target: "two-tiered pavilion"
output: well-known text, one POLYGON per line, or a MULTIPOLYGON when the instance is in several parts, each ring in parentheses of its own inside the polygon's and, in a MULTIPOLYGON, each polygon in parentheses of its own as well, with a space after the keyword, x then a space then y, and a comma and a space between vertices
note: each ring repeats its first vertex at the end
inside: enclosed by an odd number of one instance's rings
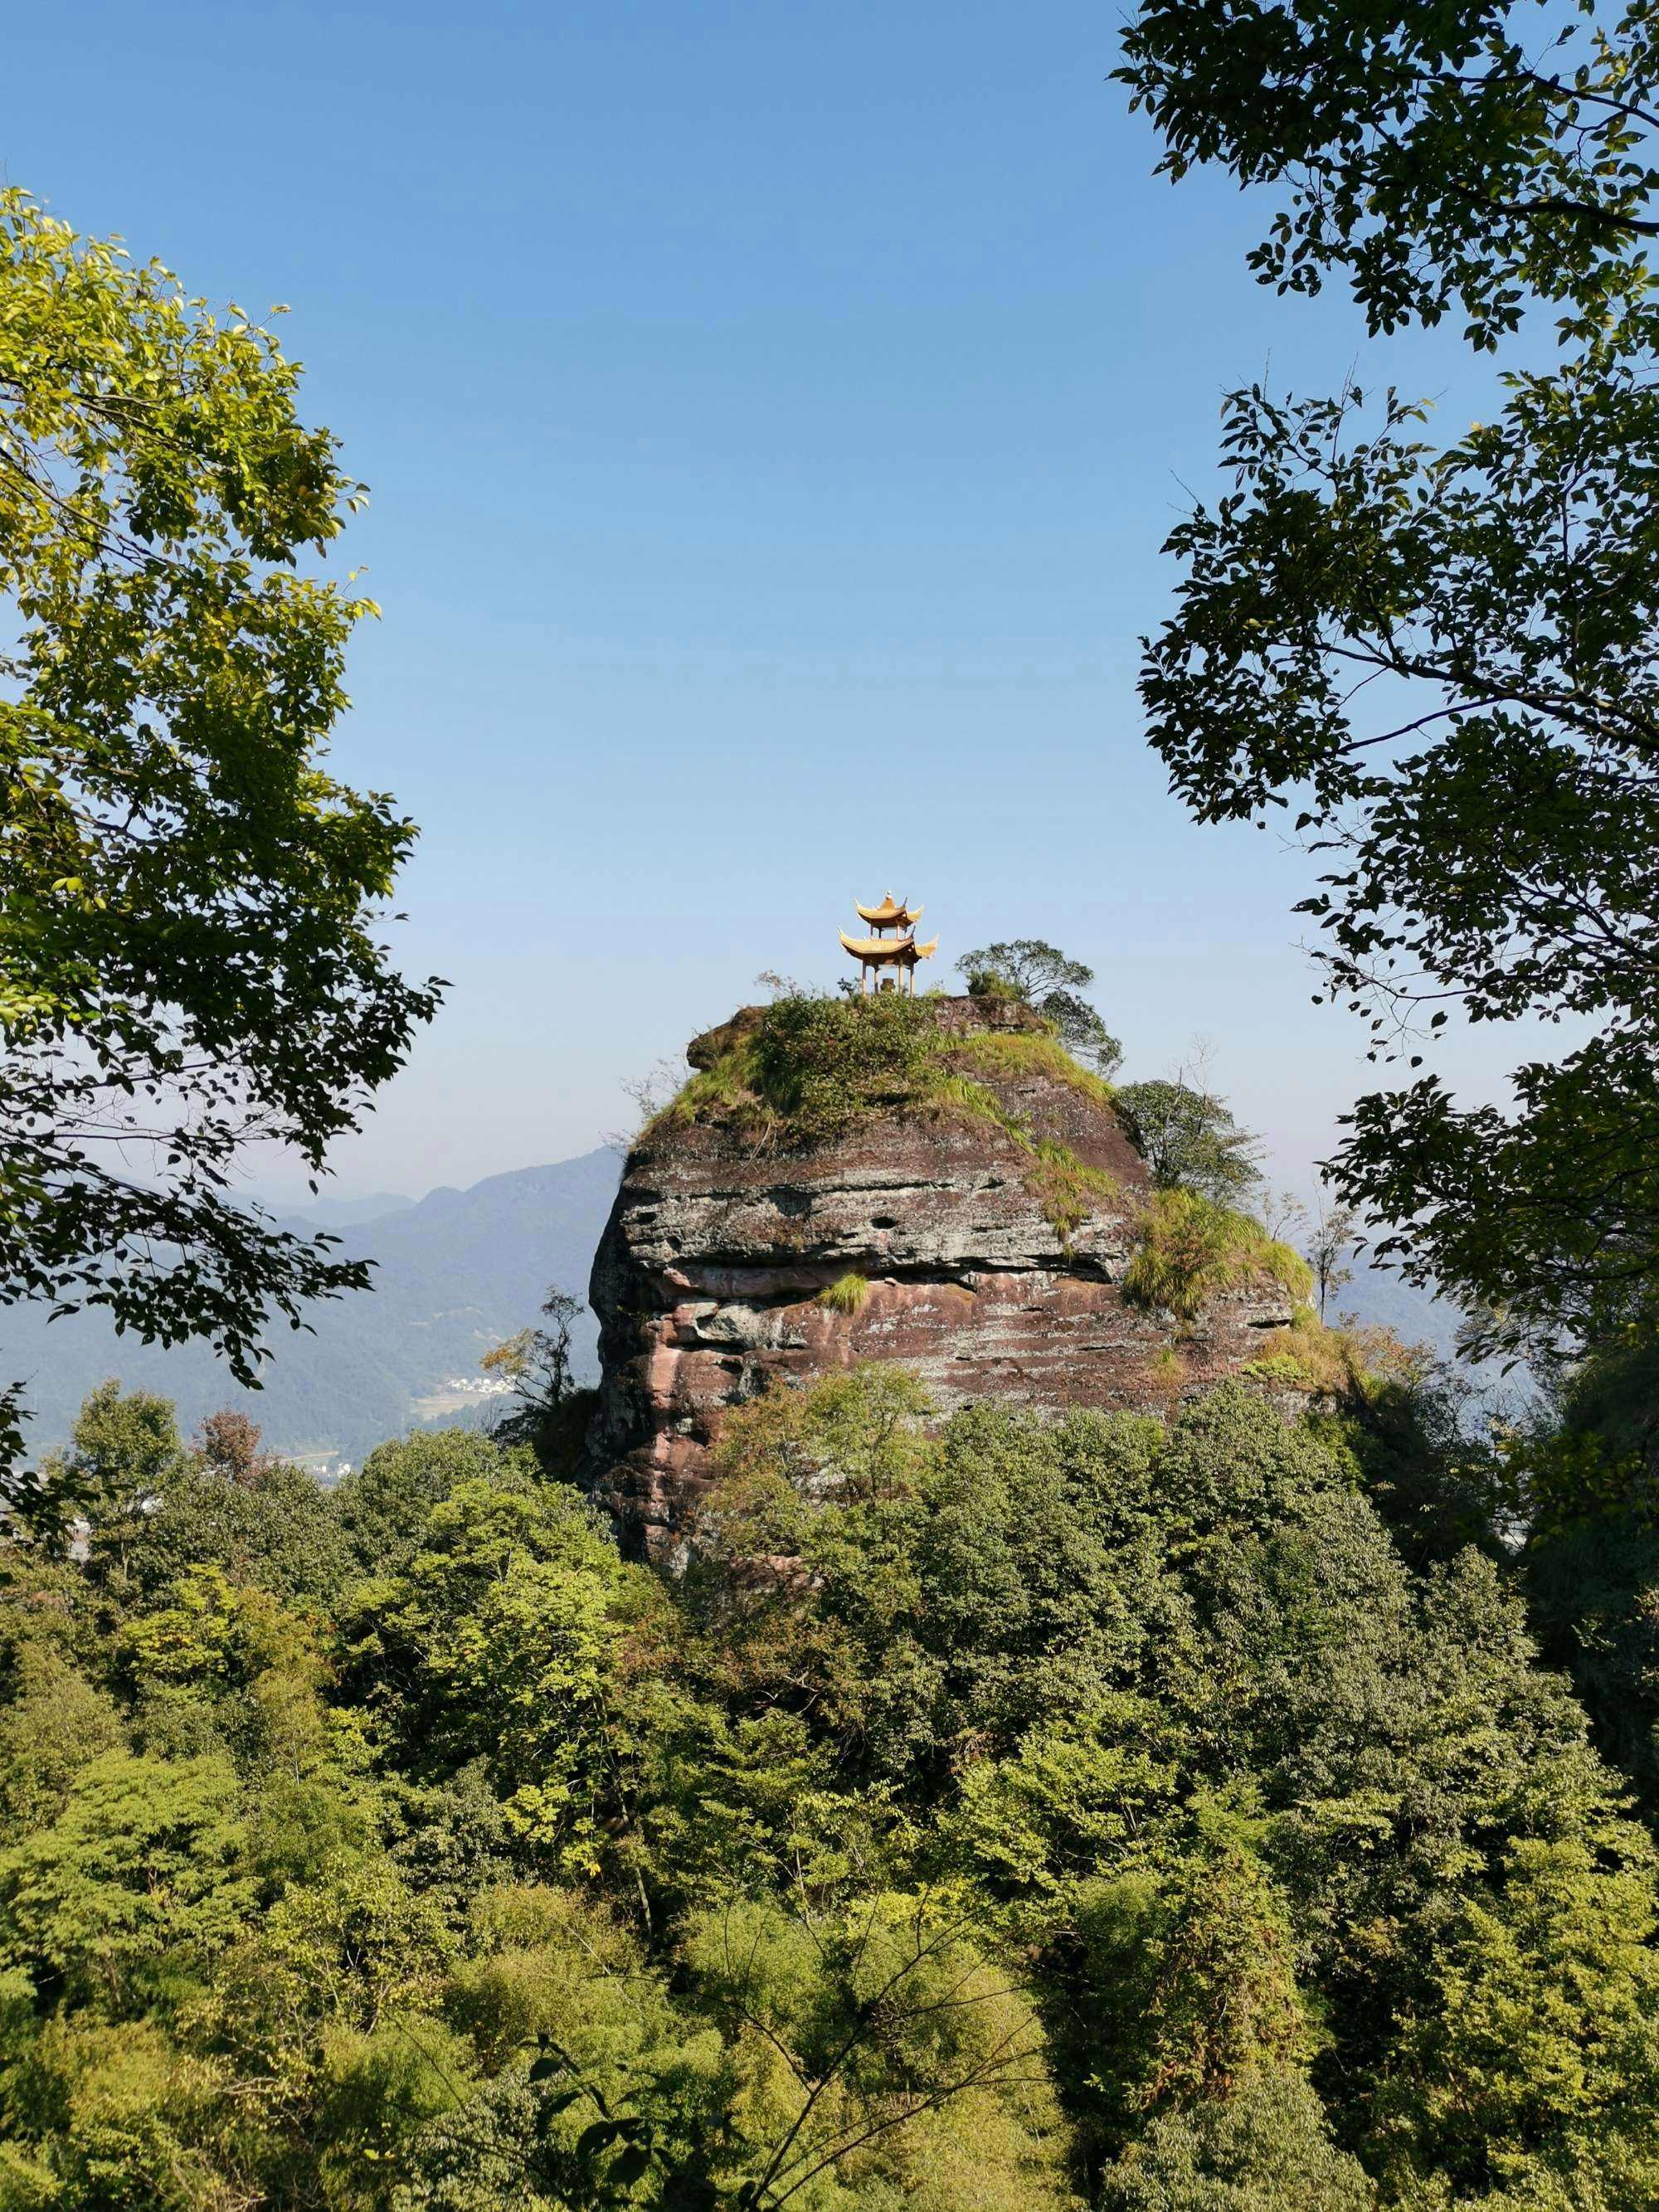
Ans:
POLYGON ((888 890, 878 906, 866 906, 854 901, 856 911, 872 933, 858 939, 840 932, 843 949, 860 962, 862 988, 868 995, 872 972, 881 990, 904 988, 914 996, 914 970, 920 961, 932 956, 937 949, 938 938, 918 945, 914 931, 923 908, 912 908, 888 890))

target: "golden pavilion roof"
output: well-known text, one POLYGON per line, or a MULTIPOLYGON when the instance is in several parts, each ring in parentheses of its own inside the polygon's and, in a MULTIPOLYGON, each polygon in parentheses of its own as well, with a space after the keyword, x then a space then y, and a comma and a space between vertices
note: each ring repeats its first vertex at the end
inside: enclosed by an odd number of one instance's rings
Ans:
POLYGON ((841 941, 848 953, 872 965, 895 963, 908 966, 933 955, 938 946, 938 938, 919 946, 912 935, 854 939, 842 932, 841 941))
POLYGON ((854 902, 855 910, 863 921, 879 929, 890 927, 913 928, 923 908, 919 906, 912 910, 889 890, 879 905, 872 907, 854 902))

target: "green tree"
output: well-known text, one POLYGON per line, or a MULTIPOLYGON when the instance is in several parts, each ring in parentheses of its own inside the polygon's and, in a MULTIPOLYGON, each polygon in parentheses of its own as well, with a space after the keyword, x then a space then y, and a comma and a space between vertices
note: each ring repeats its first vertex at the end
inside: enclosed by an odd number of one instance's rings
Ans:
POLYGON ((1655 378, 1659 316, 1644 254, 1656 217, 1658 54, 1646 9, 1471 0, 1439 10, 1346 8, 1324 0, 1202 10, 1149 0, 1128 27, 1122 76, 1163 136, 1166 172, 1214 161, 1279 201, 1253 264, 1261 281, 1309 293, 1340 271, 1375 331, 1462 309, 1472 343, 1495 348, 1537 303, 1557 315, 1557 352, 1504 372, 1492 418, 1439 448, 1423 434, 1427 410, 1397 396, 1293 398, 1256 386, 1226 401, 1222 456, 1231 487, 1178 525, 1167 546, 1185 567, 1177 612, 1146 647, 1141 691, 1174 786, 1200 820, 1259 817, 1285 805, 1327 864, 1313 897, 1329 996, 1369 1015, 1375 1056, 1409 1059, 1406 1081, 1360 1099, 1334 1168, 1338 1195, 1393 1227, 1376 1249, 1486 1311, 1485 1346, 1595 1341, 1659 1319, 1659 1032, 1656 637, 1655 378), (1516 1069, 1513 1109, 1461 1105, 1423 1063, 1429 1036, 1455 1012, 1475 1022, 1528 1016, 1587 1024, 1583 1042, 1516 1069))
POLYGON ((0 2197, 9 2212, 101 2212, 116 2206, 141 2212, 228 2206, 246 2192, 238 2181, 238 2130, 228 2069, 213 2059, 184 2051, 155 2020, 109 2022, 82 2019, 50 2021, 9 2070, 0 2090, 8 2141, 0 2151, 0 2197))
POLYGON ((400 1573, 419 1547, 429 1511, 465 1482, 498 1477, 508 1464, 501 1446, 491 1437, 467 1430, 441 1430, 391 1440, 371 1451, 360 1468, 341 1482, 335 1495, 338 1518, 350 1558, 362 1573, 388 1577, 400 1573))
POLYGON ((286 1600, 331 1601, 347 1574, 349 1556, 334 1501, 301 1469, 274 1461, 256 1467, 245 1479, 228 1476, 204 1457, 191 1454, 151 1492, 147 1510, 124 1544, 122 1563, 126 1580, 155 1600, 180 1576, 198 1566, 216 1565, 238 1584, 256 1586, 286 1600))
MULTIPOLYGON (((659 2212, 1059 2210, 1081 2198, 1116 2212, 1300 2212, 1303 2205, 1646 2212, 1659 2159, 1654 1967, 1659 1869, 1563 1679, 1537 1666, 1510 1554, 1414 1540, 1410 1563, 1374 1503, 1376 1437, 1358 1411, 1294 1423, 1241 1382, 1192 1401, 1169 1420, 1078 1413, 1052 1425, 985 1401, 941 1421, 915 1377, 886 1362, 764 1395, 732 1415, 684 1576, 627 1565, 590 1506, 486 1437, 417 1437, 373 1454, 353 1502, 360 1574, 309 1567, 314 1535, 241 1431, 168 1464, 170 1432, 109 1402, 90 1429, 114 1495, 160 1498, 123 1555, 0 1545, 0 2203, 32 2212, 313 2205, 356 2212, 514 2212, 590 2203, 659 2212), (194 1547, 176 1524, 149 1555, 143 1532, 214 1498, 235 1503, 194 1547)), ((1639 1366, 1591 1386, 1559 1433, 1568 1459, 1599 1452, 1596 1493, 1638 1528, 1652 1419, 1639 1366)), ((1521 1574, 1582 1528, 1569 1481, 1531 1442, 1515 1489, 1536 1508, 1521 1574)), ((1642 1706, 1616 1686, 1642 1653, 1610 1642, 1597 1705, 1642 1706)), ((1624 1618, 1613 1592, 1583 1614, 1589 1640, 1624 1618)))
POLYGON ((0 1940, 9 1964, 23 1966, 40 1984, 112 2017, 143 2012, 166 1983, 204 1975, 214 1955, 239 1929, 253 1900, 238 1779, 227 1763, 211 1759, 167 1761, 112 1750, 89 1762, 72 1781, 65 1808, 53 1823, 0 1852, 0 1940))
MULTIPOLYGON (((690 1586, 708 1645, 692 1655, 711 1691, 768 1735, 754 1753, 778 1788, 726 1753, 715 1790, 723 1824, 755 1869, 801 1866, 830 1894, 851 1864, 878 1868, 915 1850, 935 1879, 967 1881, 1020 1956, 1036 1960, 1081 2160, 1127 2187, 1138 2139, 1218 2190, 1217 2206, 1273 2205, 1273 2175, 1329 2172, 1336 2203, 1364 2192, 1291 2077, 1328 2094, 1339 2142, 1376 2165, 1389 2154, 1370 2115, 1404 2066, 1405 2023, 1433 2016, 1448 1929, 1485 1902, 1490 1866, 1539 1833, 1627 1867, 1628 1900, 1655 1898, 1642 1837, 1586 1743, 1585 1717, 1560 1680, 1538 1669, 1522 1608, 1499 1563, 1470 1548, 1409 1568, 1363 1487, 1368 1435, 1356 1420, 1291 1425, 1239 1385, 1192 1402, 1174 1424, 1081 1414, 1048 1427, 989 1405, 958 1413, 934 1439, 909 1431, 854 1374, 836 1379, 836 1450, 815 1435, 815 1392, 778 1394, 732 1418, 709 1514, 718 1545, 690 1586), (1255 2117, 1218 2117, 1258 2074, 1279 2083, 1255 2117), (836 1798, 860 1792, 861 1829, 836 1798)), ((1608 2118, 1609 2157, 1644 2158, 1638 2051, 1607 2061, 1633 2102, 1628 2142, 1608 2118)), ((1410 2072, 1455 2106, 1457 2068, 1437 2045, 1410 2072)), ((678 1851, 690 1826, 646 1813, 647 1830, 678 1851)), ((1545 1972, 1541 1942, 1519 1979, 1545 1972)))
POLYGON ((1510 1526, 1525 1532, 1520 1560, 1533 1623, 1547 1661, 1568 1672, 1591 1717, 1597 1746, 1631 1779, 1650 1814, 1659 1808, 1659 1438, 1655 1392, 1659 1347, 1640 1342, 1609 1349, 1580 1365, 1530 1416, 1507 1427, 1497 1441, 1498 1494, 1510 1526))
POLYGON ((37 1636, 24 1639, 7 1666, 7 1698, 0 1717, 0 1839, 10 1843, 51 1825, 65 1809, 75 1776, 102 1753, 125 1747, 125 1733, 112 1698, 85 1678, 49 1641, 37 1636))
POLYGON ((341 472, 329 433, 304 427, 295 410, 297 374, 269 331, 234 307, 218 316, 157 264, 133 264, 115 243, 82 239, 15 188, 0 194, 0 592, 17 623, 0 711, 0 776, 8 830, 0 881, 5 918, 0 986, 7 1056, 0 1088, 0 1298, 47 1297, 60 1312, 94 1304, 149 1340, 206 1335, 246 1384, 268 1308, 299 1324, 301 1300, 362 1285, 368 1269, 232 1200, 231 1170, 251 1138, 291 1146, 313 1169, 398 1065, 436 997, 398 978, 374 931, 415 831, 381 794, 361 795, 324 773, 321 749, 345 701, 341 678, 347 639, 373 604, 298 567, 333 544, 362 490, 341 472))
POLYGON ((472 2039, 486 2084, 447 2124, 432 2132, 402 2207, 429 2204, 459 2212, 521 2212, 525 2205, 678 2204, 686 2212, 715 2212, 711 2176, 729 2147, 733 2067, 719 2033, 702 2012, 675 2002, 641 1942, 589 1897, 525 1882, 493 1888, 477 1899, 469 1927, 468 1957, 453 1970, 445 2002, 447 2016, 472 2039))
POLYGON ((1261 1181, 1255 1157, 1258 1139, 1237 1124, 1231 1110, 1221 1098, 1178 1076, 1120 1086, 1115 1098, 1159 1188, 1188 1188, 1218 1202, 1235 1200, 1261 1181))
POLYGON ((1234 1849, 1205 1854, 1182 1868, 1168 1904, 1146 2013, 1149 2036, 1148 2071, 1139 2094, 1146 2104, 1224 2101, 1255 2070, 1285 2067, 1308 2054, 1307 2027, 1294 1976, 1291 1938, 1285 1908, 1262 1870, 1244 1851, 1234 1849))
POLYGON ((1122 1061, 1122 1048, 1095 1008, 1082 995, 1094 981, 1094 971, 1042 939, 1000 941, 965 954, 957 963, 975 997, 1010 997, 1029 1006, 1053 1024, 1062 1043, 1079 1058, 1092 1064, 1103 1078, 1109 1079, 1122 1061))
POLYGON ((580 1301, 551 1285, 541 1309, 549 1327, 523 1329, 484 1355, 480 1369, 512 1382, 516 1402, 495 1422, 494 1434, 503 1445, 528 1444, 546 1473, 567 1474, 576 1466, 595 1401, 595 1393, 577 1387, 572 1371, 570 1346, 573 1324, 584 1310, 580 1301))
POLYGON ((858 2203, 866 2186, 872 2201, 921 2202, 949 2212, 989 2202, 1012 2212, 1060 2212, 1066 2200, 1064 2160, 1040 2022, 1024 1990, 979 1952, 970 1917, 915 1896, 881 1894, 835 1916, 738 1899, 697 1917, 688 1934, 686 1953, 700 1996, 722 2026, 738 2070, 736 2116, 745 2154, 738 2168, 756 2209, 846 2202, 823 2186, 833 2176, 858 2203))
POLYGON ((1377 2201, 1373 2185, 1358 2160, 1335 2147, 1319 2099, 1304 2075, 1292 2070, 1273 2070, 1253 2074, 1237 2095, 1221 2102, 1161 2112, 1144 2135, 1106 2172, 1100 2199, 1102 2212, 1370 2212, 1377 2201))
POLYGON ((1651 1865, 1628 1834, 1566 1839, 1522 1838, 1510 1846, 1493 1893, 1470 1900, 1435 1964, 1433 1996, 1407 2037, 1386 2101, 1384 2134, 1423 2178, 1441 2177, 1472 2197, 1506 2190, 1519 2204, 1596 2201, 1620 2212, 1635 2212, 1659 2195, 1659 1968, 1652 1946, 1656 1917, 1651 1865))
POLYGON ((630 1618, 649 1605, 652 1585, 641 1571, 625 1566, 592 1509, 571 1491, 526 1481, 465 1482, 428 1513, 420 1547, 398 1580, 366 1585, 351 1626, 360 1679, 367 1663, 401 1685, 392 1718, 409 1754, 427 1771, 443 1774, 479 1759, 505 1805, 507 1825, 526 1846, 574 1870, 597 1871, 607 1821, 615 1810, 620 1740, 617 1681, 630 1618))
POLYGON ((1249 262, 1259 280, 1283 290, 1316 293, 1329 271, 1343 271, 1371 330, 1388 331, 1415 319, 1431 327, 1461 306, 1469 342, 1488 349, 1518 325, 1532 297, 1592 307, 1640 293, 1640 241, 1659 234, 1650 204, 1659 185, 1647 100, 1659 58, 1643 9, 1614 15, 1594 4, 1520 8, 1514 0, 1457 0, 1427 18, 1400 3, 1357 11, 1336 0, 1255 0, 1224 11, 1188 9, 1180 0, 1144 0, 1124 30, 1125 64, 1115 73, 1164 138, 1158 171, 1178 180, 1199 162, 1220 161, 1247 185, 1279 186, 1284 204, 1249 262))
POLYGON ((362 2030, 336 2026, 325 2038, 314 2119, 319 2172, 331 2212, 389 2212, 405 2170, 406 2157, 432 2124, 461 2106, 469 2083, 468 2048, 441 2020, 417 2014, 386 2018, 362 2030))
POLYGON ((13 1493, 20 1523, 40 1540, 61 1545, 78 1522, 87 1522, 100 1561, 118 1560, 143 1530, 144 1515, 170 1479, 179 1472, 185 1458, 172 1401, 143 1390, 124 1395, 112 1377, 89 1392, 76 1417, 69 1451, 49 1454, 39 1471, 13 1493))

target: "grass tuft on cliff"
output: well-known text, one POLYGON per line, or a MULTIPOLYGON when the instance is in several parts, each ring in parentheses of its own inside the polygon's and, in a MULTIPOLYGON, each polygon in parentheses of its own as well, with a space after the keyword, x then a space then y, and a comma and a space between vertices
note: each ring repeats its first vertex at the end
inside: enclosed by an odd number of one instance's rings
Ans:
POLYGON ((1390 1389, 1420 1387, 1432 1363, 1432 1354, 1425 1346, 1407 1345, 1387 1328, 1348 1323, 1332 1326, 1322 1322, 1310 1305, 1297 1308, 1283 1349, 1245 1365, 1238 1371, 1248 1379, 1307 1395, 1351 1401, 1373 1401, 1390 1389))
POLYGON ((1181 1320, 1193 1320, 1213 1296, 1263 1275, 1280 1284, 1296 1300, 1305 1301, 1311 1295, 1312 1278, 1306 1262, 1288 1246, 1270 1237, 1264 1226, 1249 1215, 1192 1191, 1172 1188, 1155 1193, 1142 1218, 1139 1243, 1123 1280, 1124 1296, 1144 1308, 1167 1310, 1181 1320))
POLYGON ((1032 1146, 1032 1161, 1023 1178, 1065 1246, 1083 1221, 1105 1204, 1122 1196, 1120 1183, 1109 1171, 1085 1164, 1069 1147, 1056 1140, 1042 1139, 1032 1146))
POLYGON ((1029 1127, 1024 1118, 1005 1106, 995 1092, 980 1080, 939 1065, 929 1070, 928 1078, 919 1095, 918 1103, 929 1113, 961 1118, 993 1126, 1028 1150, 1030 1143, 1029 1127))
POLYGON ((1007 1079, 1039 1074, 1062 1083, 1101 1109, 1115 1110, 1114 1085, 1076 1060, 1054 1035, 1021 1030, 975 1033, 942 1040, 945 1057, 953 1066, 970 1068, 986 1075, 1007 1079))
POLYGON ((849 1270, 818 1293, 817 1304, 847 1316, 854 1316, 861 1310, 870 1294, 871 1285, 867 1278, 856 1270, 849 1270))
POLYGON ((739 1111, 756 1097, 749 1060, 749 1043, 746 1040, 708 1069, 695 1072, 668 1106, 646 1126, 652 1128, 668 1120, 686 1125, 739 1111))
POLYGON ((1034 1138, 1027 1121, 1006 1107, 988 1085, 960 1073, 942 1069, 929 1085, 922 1100, 928 1109, 994 1126, 1015 1143, 1029 1157, 1021 1178, 1065 1246, 1088 1215, 1109 1201, 1121 1199, 1121 1185, 1108 1170, 1089 1166, 1063 1141, 1034 1138))

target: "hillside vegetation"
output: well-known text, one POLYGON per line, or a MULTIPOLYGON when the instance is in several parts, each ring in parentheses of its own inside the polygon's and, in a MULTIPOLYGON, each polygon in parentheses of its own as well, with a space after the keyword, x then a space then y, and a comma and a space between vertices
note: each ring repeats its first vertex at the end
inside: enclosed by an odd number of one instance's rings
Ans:
POLYGON ((927 1432, 925 1396, 902 1368, 882 1365, 763 1398, 731 1420, 693 1566, 678 1581, 625 1563, 592 1509, 531 1454, 459 1432, 387 1443, 331 1497, 263 1457, 233 1421, 185 1450, 161 1403, 105 1392, 83 1416, 70 1469, 93 1512, 85 1559, 19 1538, 5 1547, 0 1628, 0 2204, 13 2208, 334 2207, 343 2212, 520 2212, 557 2206, 1102 2209, 1257 2212, 1263 2207, 1649 2207, 1659 2195, 1659 1885, 1653 1847, 1566 1684, 1536 1664, 1520 1589, 1480 1528, 1454 1525, 1467 1474, 1411 1402, 1292 1425, 1237 1383, 1159 1420, 1080 1414, 1052 1427, 982 1406, 927 1432), (1406 1556, 1397 1508, 1412 1485, 1420 1504, 1406 1556))
POLYGON ((940 1023, 941 995, 881 993, 866 999, 791 990, 763 1006, 748 1008, 705 1040, 707 1060, 651 1126, 654 1129, 713 1118, 733 1121, 761 1139, 800 1146, 831 1138, 873 1111, 900 1107, 979 1116, 1007 1129, 1012 1119, 976 1076, 1042 1074, 1109 1109, 1114 1095, 1110 1085, 1077 1061, 1049 1025, 1033 1016, 1029 1029, 963 1034, 940 1023))

